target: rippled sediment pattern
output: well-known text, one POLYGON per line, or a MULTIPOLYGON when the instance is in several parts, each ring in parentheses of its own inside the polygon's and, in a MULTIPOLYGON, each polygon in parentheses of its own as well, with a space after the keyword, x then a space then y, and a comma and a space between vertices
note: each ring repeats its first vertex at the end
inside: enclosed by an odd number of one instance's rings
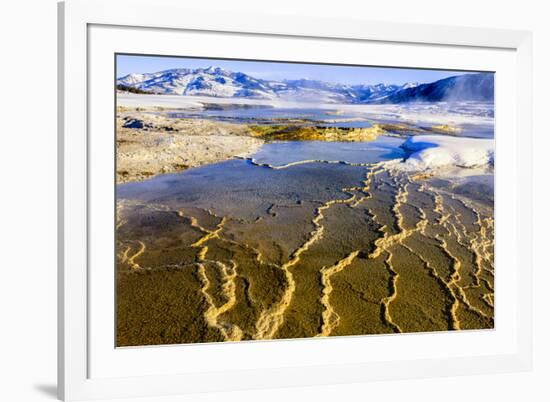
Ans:
POLYGON ((167 175, 151 182, 120 187, 117 219, 117 346, 248 340, 492 328, 494 324, 493 214, 492 187, 474 182, 418 177, 386 167, 381 163, 327 163, 317 160, 306 163, 287 163, 277 166, 252 160, 233 160, 173 176, 167 175))

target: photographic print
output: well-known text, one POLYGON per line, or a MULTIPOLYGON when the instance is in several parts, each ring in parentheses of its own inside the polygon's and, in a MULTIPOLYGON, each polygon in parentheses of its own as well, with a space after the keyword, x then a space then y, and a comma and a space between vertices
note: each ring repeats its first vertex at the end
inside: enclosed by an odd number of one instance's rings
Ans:
POLYGON ((494 328, 494 74, 490 72, 458 71, 429 69, 117 54, 113 93, 116 98, 116 347, 135 346, 487 329, 494 328))

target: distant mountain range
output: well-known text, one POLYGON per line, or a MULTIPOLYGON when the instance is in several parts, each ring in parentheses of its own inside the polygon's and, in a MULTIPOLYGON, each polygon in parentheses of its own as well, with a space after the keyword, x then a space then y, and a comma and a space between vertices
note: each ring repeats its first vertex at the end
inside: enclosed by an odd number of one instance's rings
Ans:
POLYGON ((349 104, 427 102, 450 100, 455 101, 478 100, 489 101, 494 99, 494 79, 491 73, 468 74, 447 78, 428 84, 408 83, 404 85, 379 84, 373 85, 347 85, 306 79, 274 81, 255 78, 242 72, 233 72, 217 67, 191 69, 182 68, 166 70, 154 73, 129 74, 117 80, 118 88, 129 89, 135 92, 146 93, 235 98, 268 99, 278 99, 290 101, 325 103, 345 103, 349 104))

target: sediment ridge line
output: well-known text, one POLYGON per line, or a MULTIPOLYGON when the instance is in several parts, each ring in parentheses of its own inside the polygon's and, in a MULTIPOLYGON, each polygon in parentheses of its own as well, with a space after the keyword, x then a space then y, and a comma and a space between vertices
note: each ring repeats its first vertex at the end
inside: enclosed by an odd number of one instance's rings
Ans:
MULTIPOLYGON (((400 232, 393 235, 387 235, 387 232, 384 232, 384 236, 376 240, 375 243, 376 249, 369 254, 369 258, 376 258, 381 255, 382 252, 387 251, 389 252, 389 248, 396 245, 402 245, 402 242, 412 234, 416 232, 420 232, 424 231, 427 224, 427 220, 420 220, 413 229, 403 229, 400 232)), ((385 227, 383 225, 382 229, 385 227)))
POLYGON ((224 216, 214 231, 211 231, 202 227, 198 222, 196 218, 190 217, 192 226, 206 233, 205 236, 201 237, 201 238, 191 245, 191 247, 199 247, 203 244, 210 240, 215 238, 219 238, 219 234, 223 229, 224 226, 227 220, 224 216))
POLYGON ((440 285, 448 295, 450 295, 453 302, 449 309, 449 316, 451 320, 451 329, 456 330, 461 330, 460 321, 456 312, 459 305, 459 301, 457 297, 449 284, 439 275, 434 267, 432 267, 428 260, 423 257, 420 253, 414 251, 412 248, 405 244, 402 244, 408 251, 417 257, 421 260, 425 267, 430 273, 440 284, 440 285))
POLYGON ((381 300, 381 306, 384 320, 388 326, 389 326, 397 333, 401 333, 403 332, 399 325, 393 321, 390 311, 390 304, 396 299, 397 295, 397 285, 399 277, 399 274, 396 272, 391 264, 391 260, 393 257, 392 253, 388 251, 387 253, 388 255, 384 262, 385 265, 390 274, 390 280, 389 285, 390 291, 389 295, 381 300))
MULTIPOLYGON (((474 255, 475 269, 473 275, 475 279, 475 284, 472 286, 477 288, 481 286, 480 279, 480 275, 482 271, 481 262, 483 259, 478 248, 482 247, 483 240, 480 241, 478 233, 474 232, 468 232, 464 224, 458 219, 454 219, 455 224, 452 224, 458 241, 467 249, 472 251, 474 255)), ((469 206, 463 201, 458 198, 449 195, 450 198, 460 203, 466 209, 471 211, 476 217, 476 223, 480 228, 479 233, 483 232, 483 227, 480 214, 478 212, 474 207, 469 206)), ((461 216, 460 212, 451 206, 450 208, 459 216, 461 216)))
POLYGON ((381 229, 384 233, 383 237, 380 238, 375 241, 375 250, 369 254, 369 258, 376 258, 384 251, 389 252, 389 248, 395 245, 403 244, 401 243, 412 234, 416 232, 423 232, 428 224, 425 214, 423 214, 423 218, 418 221, 413 229, 407 229, 403 227, 403 217, 399 209, 402 204, 406 203, 408 197, 407 184, 403 185, 395 184, 398 185, 398 191, 394 199, 394 205, 392 209, 393 210, 399 232, 390 236, 386 230, 385 232, 386 225, 382 226, 381 229))
MULTIPOLYGON (((464 291, 459 284, 461 280, 461 276, 460 272, 462 264, 459 258, 452 253, 447 244, 443 236, 436 236, 436 240, 438 240, 443 251, 454 261, 453 266, 453 270, 450 281, 447 282, 447 286, 452 289, 456 300, 453 304, 452 309, 455 315, 461 302, 466 308, 473 312, 486 318, 489 318, 480 310, 471 305, 464 291)), ((468 247, 461 242, 461 236, 455 225, 452 223, 453 217, 450 213, 444 215, 443 197, 433 189, 431 189, 436 195, 437 200, 436 209, 442 218, 440 222, 450 236, 454 235, 458 244, 468 247)))
POLYGON ((139 264, 135 262, 136 257, 137 258, 145 252, 146 248, 145 244, 141 241, 139 240, 137 241, 140 245, 140 249, 127 260, 128 264, 132 267, 132 269, 136 270, 141 268, 139 264))
POLYGON ((130 252, 131 248, 132 247, 128 245, 124 251, 120 254, 119 255, 120 263, 124 264, 128 259, 128 253, 130 252))
POLYGON ((253 158, 247 157, 241 157, 237 156, 236 158, 244 160, 251 164, 255 166, 277 170, 287 169, 287 168, 304 164, 316 163, 329 164, 340 164, 350 166, 365 167, 369 167, 379 164, 377 163, 358 163, 336 160, 311 159, 291 162, 284 165, 274 165, 267 163, 262 163, 253 158))
MULTIPOLYGON (((316 210, 316 214, 312 222, 316 228, 311 234, 311 237, 300 247, 293 253, 290 260, 280 267, 284 272, 287 283, 287 287, 280 301, 262 312, 257 322, 255 339, 272 339, 283 321, 283 316, 292 299, 296 285, 290 268, 298 263, 300 259, 300 255, 310 247, 314 243, 322 237, 324 227, 319 223, 324 218, 323 211, 335 204, 346 203, 355 206, 362 201, 365 197, 358 199, 356 194, 351 194, 350 198, 343 200, 330 200, 316 210)), ((371 180, 377 172, 374 168, 384 166, 381 162, 374 164, 362 164, 358 166, 367 166, 373 168, 367 174, 363 189, 365 191, 369 189, 371 180)), ((319 161, 309 161, 304 163, 318 162, 331 163, 339 163, 341 162, 319 161)), ((276 167, 257 164, 257 165, 272 168, 285 168, 289 166, 276 167)), ((252 163, 255 162, 249 158, 248 160, 252 163)))
POLYGON ((203 285, 201 292, 205 298, 208 306, 204 313, 204 317, 209 327, 218 329, 221 333, 225 341, 240 341, 243 337, 243 331, 237 325, 231 324, 223 324, 219 322, 219 316, 228 311, 236 304, 236 287, 235 283, 236 273, 236 265, 232 260, 233 267, 230 271, 226 265, 218 261, 205 261, 198 264, 198 272, 203 285), (208 291, 211 284, 204 267, 204 262, 210 262, 214 263, 221 268, 223 281, 222 290, 227 300, 223 305, 218 308, 215 304, 213 299, 208 291))
POLYGON ((260 251, 246 243, 240 243, 222 236, 221 232, 229 220, 229 218, 225 216, 219 216, 209 209, 202 209, 212 216, 213 216, 222 220, 217 226, 216 230, 211 231, 201 226, 198 222, 196 218, 190 215, 185 215, 183 211, 178 211, 178 215, 182 217, 187 217, 191 220, 191 225, 206 234, 191 246, 199 246, 207 241, 215 238, 220 240, 240 247, 244 247, 250 249, 256 256, 256 260, 260 263, 273 266, 275 265, 264 260, 260 251))
MULTIPOLYGON (((351 204, 352 207, 357 207, 361 203, 368 199, 372 199, 371 186, 374 179, 375 175, 385 170, 384 167, 383 162, 378 162, 380 163, 373 164, 370 169, 367 170, 366 176, 364 180, 362 181, 363 187, 358 189, 367 195, 357 199, 355 203, 351 204)), ((375 216, 369 208, 369 212, 374 219, 374 215, 375 216)), ((355 188, 352 190, 356 190, 355 188)))
POLYGON ((331 277, 344 269, 351 264, 360 252, 360 250, 352 252, 347 256, 339 261, 334 265, 329 267, 323 267, 321 270, 321 281, 323 285, 321 303, 325 308, 322 314, 322 325, 320 333, 315 336, 320 337, 329 336, 334 329, 338 326, 340 318, 330 303, 330 295, 333 291, 333 287, 331 281, 331 277))
MULTIPOLYGON (((435 267, 432 267, 428 260, 421 255, 420 253, 415 251, 404 242, 400 244, 407 249, 411 253, 421 260, 424 266, 430 273, 430 275, 436 279, 445 293, 450 296, 453 301, 448 312, 450 320, 451 329, 456 330, 461 330, 460 321, 456 313, 459 303, 459 301, 454 291, 447 281, 439 275, 435 267)), ((426 213, 421 207, 415 206, 420 213, 421 220, 425 222, 420 233, 426 237, 426 228, 429 224, 426 213)), ((402 197, 398 200, 402 203, 407 202, 407 198, 402 197)), ((402 215, 397 209, 396 211, 401 218, 398 222, 402 222, 402 215)), ((423 192, 425 191, 422 187, 418 190, 423 192)), ((445 248, 443 244, 441 248, 445 248)), ((410 182, 405 185, 406 187, 410 182)))
MULTIPOLYGON (((236 290, 235 279, 237 275, 236 269, 237 265, 233 260, 231 262, 233 266, 230 270, 227 265, 219 261, 205 259, 209 248, 205 243, 214 238, 219 238, 219 234, 223 229, 224 225, 227 221, 226 217, 223 217, 215 230, 211 231, 201 226, 198 222, 196 218, 191 216, 190 219, 192 226, 206 234, 190 246, 200 248, 198 255, 198 273, 203 284, 201 291, 206 301, 208 306, 203 315, 207 325, 220 331, 225 341, 237 341, 241 340, 243 336, 243 332, 237 325, 231 324, 223 324, 219 322, 219 316, 228 311, 236 304, 236 290), (219 267, 222 275, 222 291, 227 301, 221 307, 216 307, 213 299, 209 293, 210 283, 204 267, 204 263, 212 263, 219 267)), ((178 214, 184 216, 183 211, 179 211, 178 214)))
POLYGON ((281 266, 281 269, 284 273, 287 283, 287 287, 279 302, 278 302, 262 312, 256 324, 256 330, 255 339, 272 339, 283 321, 283 316, 292 299, 296 285, 290 268, 295 265, 300 261, 300 255, 309 249, 310 246, 323 237, 324 227, 319 223, 324 218, 323 211, 336 204, 350 203, 357 197, 353 193, 350 198, 342 200, 330 200, 316 209, 315 216, 312 221, 315 228, 310 234, 310 237, 304 244, 294 251, 289 261, 281 266))
MULTIPOLYGON (((451 276, 451 281, 448 282, 448 285, 456 290, 455 294, 458 300, 469 310, 487 319, 492 320, 492 317, 487 316, 484 312, 472 305, 463 289, 459 284, 461 277, 460 273, 461 263, 458 257, 452 254, 447 245, 446 241, 440 237, 439 239, 442 245, 442 247, 447 253, 450 258, 455 262, 453 265, 453 272, 451 276)), ((459 241, 460 237, 459 232, 453 223, 448 219, 444 224, 449 232, 450 233, 454 233, 458 243, 464 247, 468 247, 459 241)))

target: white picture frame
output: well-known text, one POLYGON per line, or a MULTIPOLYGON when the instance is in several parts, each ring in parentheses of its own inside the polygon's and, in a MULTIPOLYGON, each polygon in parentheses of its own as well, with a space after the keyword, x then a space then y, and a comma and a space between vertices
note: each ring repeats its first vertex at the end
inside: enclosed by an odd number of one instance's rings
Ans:
MULTIPOLYGON (((325 20, 299 16, 228 14, 218 15, 210 10, 188 9, 178 0, 139 1, 125 0, 69 0, 59 4, 59 228, 58 393, 62 400, 155 396, 184 393, 355 382, 374 380, 507 372, 529 370, 532 364, 531 305, 532 238, 531 185, 532 109, 532 37, 530 32, 488 29, 373 22, 358 20, 325 20), (219 35, 235 35, 292 40, 322 40, 340 43, 374 43, 378 45, 453 47, 467 51, 476 49, 502 51, 512 54, 515 62, 508 66, 507 82, 498 84, 513 85, 515 92, 512 111, 515 116, 513 132, 516 137, 510 144, 514 160, 510 168, 514 202, 509 206, 515 230, 523 235, 517 237, 514 252, 522 257, 521 264, 511 258, 506 267, 517 281, 512 285, 514 320, 505 352, 461 354, 444 358, 420 357, 382 361, 320 361, 288 367, 264 362, 262 367, 211 370, 173 374, 139 375, 121 372, 91 376, 91 362, 99 352, 97 347, 92 347, 95 334, 91 329, 92 311, 97 311, 90 287, 90 206, 94 199, 90 192, 90 163, 96 156, 90 154, 91 117, 90 106, 97 102, 90 95, 91 29, 95 27, 160 30, 169 36, 171 32, 209 33, 219 35)), ((292 353, 304 343, 281 342, 276 353, 292 353)), ((341 338, 340 344, 358 342, 356 338, 341 338)), ((470 331, 467 336, 473 339, 484 335, 470 331)), ((416 337, 430 337, 430 334, 417 334, 416 337)), ((235 345, 205 346, 215 348, 235 345)))

